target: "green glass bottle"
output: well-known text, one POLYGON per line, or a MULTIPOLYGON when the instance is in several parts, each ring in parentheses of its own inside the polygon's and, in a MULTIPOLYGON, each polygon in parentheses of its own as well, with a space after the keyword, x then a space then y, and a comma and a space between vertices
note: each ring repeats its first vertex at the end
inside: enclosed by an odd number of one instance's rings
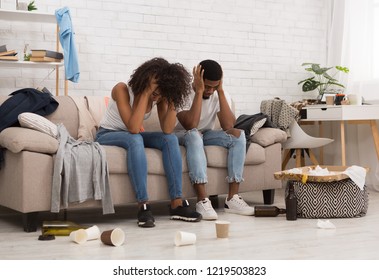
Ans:
POLYGON ((280 214, 284 214, 286 213, 286 209, 275 207, 277 206, 271 206, 263 205, 261 206, 255 206, 254 209, 255 209, 254 213, 255 217, 275 217, 279 215, 280 214))
POLYGON ((47 236, 45 235, 64 236, 69 236, 71 232, 80 229, 86 229, 87 227, 88 226, 83 226, 70 221, 44 221, 42 225, 42 235, 47 236))

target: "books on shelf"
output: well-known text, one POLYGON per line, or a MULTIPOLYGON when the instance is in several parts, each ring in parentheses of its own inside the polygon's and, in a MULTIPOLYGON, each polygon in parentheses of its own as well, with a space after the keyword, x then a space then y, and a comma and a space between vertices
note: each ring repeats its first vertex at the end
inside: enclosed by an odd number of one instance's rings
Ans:
POLYGON ((47 57, 57 59, 63 59, 63 53, 55 51, 47 50, 37 50, 33 49, 35 50, 31 50, 31 57, 47 57))
POLYGON ((6 46, 7 45, 3 45, 1 46, 0 47, 0 60, 15 61, 19 60, 18 59, 17 52, 14 50, 7 51, 6 46))
POLYGON ((0 60, 9 61, 18 61, 18 56, 0 56, 0 60))
POLYGON ((63 59, 59 59, 48 57, 35 57, 31 56, 30 59, 30 61, 35 62, 61 62, 62 60, 63 59))

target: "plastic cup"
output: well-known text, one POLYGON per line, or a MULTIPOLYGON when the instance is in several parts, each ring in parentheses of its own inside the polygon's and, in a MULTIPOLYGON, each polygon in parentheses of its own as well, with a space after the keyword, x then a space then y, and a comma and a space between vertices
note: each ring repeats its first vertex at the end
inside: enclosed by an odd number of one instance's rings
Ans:
POLYGON ((177 231, 175 235, 175 237, 174 241, 176 246, 179 246, 192 245, 196 243, 196 234, 188 232, 181 231, 177 231))
POLYGON ((119 228, 115 228, 115 229, 104 231, 101 235, 101 240, 105 245, 116 246, 120 246, 124 243, 125 239, 125 235, 123 231, 119 228))
POLYGON ((84 244, 87 240, 87 232, 83 229, 78 229, 80 230, 72 231, 70 234, 70 239, 74 242, 78 243, 79 244, 84 244))
POLYGON ((215 224, 216 230, 216 234, 217 238, 227 238, 229 237, 229 233, 230 223, 229 221, 223 221, 219 220, 221 221, 216 221, 215 224))
POLYGON ((85 230, 87 234, 87 241, 90 240, 92 240, 99 239, 101 234, 100 229, 99 230, 98 226, 95 225, 86 229, 85 230))

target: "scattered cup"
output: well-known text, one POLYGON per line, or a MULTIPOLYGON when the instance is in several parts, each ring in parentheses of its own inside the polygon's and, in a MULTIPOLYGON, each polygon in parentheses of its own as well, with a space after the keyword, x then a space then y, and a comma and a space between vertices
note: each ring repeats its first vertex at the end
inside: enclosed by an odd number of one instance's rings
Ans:
POLYGON ((85 230, 87 234, 87 241, 90 240, 92 240, 99 239, 101 234, 100 229, 99 230, 98 226, 94 225, 95 226, 92 226, 86 229, 85 230))
POLYGON ((224 221, 220 220, 215 222, 216 232, 217 239, 218 238, 227 238, 229 237, 229 233, 230 223, 229 221, 224 221))
POLYGON ((109 230, 102 232, 101 237, 100 235, 101 240, 105 245, 116 246, 120 246, 124 243, 125 239, 125 235, 123 231, 119 228, 114 228, 116 229, 109 230))
POLYGON ((333 105, 334 103, 334 96, 333 95, 329 95, 325 97, 326 99, 326 105, 333 105))
POLYGON ((175 235, 175 237, 174 241, 176 246, 179 246, 192 245, 196 243, 196 234, 188 232, 181 231, 177 231, 175 235))
POLYGON ((86 230, 82 229, 78 229, 80 230, 72 231, 70 234, 70 239, 75 242, 79 244, 84 244, 87 240, 88 237, 87 234, 86 230))

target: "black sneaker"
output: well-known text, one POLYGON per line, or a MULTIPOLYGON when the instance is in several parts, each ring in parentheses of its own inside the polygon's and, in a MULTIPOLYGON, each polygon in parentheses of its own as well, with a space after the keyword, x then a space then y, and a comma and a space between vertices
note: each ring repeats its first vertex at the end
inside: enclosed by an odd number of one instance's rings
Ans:
POLYGON ((175 220, 181 220, 189 222, 198 222, 202 219, 202 215, 199 213, 190 209, 189 204, 187 200, 183 200, 183 206, 179 206, 173 209, 169 206, 170 215, 171 215, 170 219, 175 220))
POLYGON ((155 220, 152 214, 150 205, 148 204, 143 204, 140 208, 138 212, 138 226, 143 227, 154 227, 155 225, 155 220))

